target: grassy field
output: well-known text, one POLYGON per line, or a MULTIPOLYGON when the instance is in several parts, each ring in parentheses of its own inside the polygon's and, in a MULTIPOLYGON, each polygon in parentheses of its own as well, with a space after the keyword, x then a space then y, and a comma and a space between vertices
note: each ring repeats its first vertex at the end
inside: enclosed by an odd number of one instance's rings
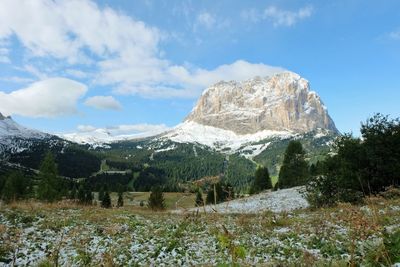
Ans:
MULTIPOLYGON (((165 192, 164 194, 166 209, 185 208, 191 208, 195 206, 195 193, 185 193, 169 192, 165 192)), ((140 204, 141 202, 146 206, 148 198, 149 198, 150 192, 124 192, 124 205, 130 207, 135 207, 140 208, 140 204)), ((110 195, 112 202, 113 206, 115 206, 118 198, 118 194, 113 191, 110 195)), ((94 193, 95 199, 98 206, 100 203, 98 200, 98 193, 94 193)), ((143 207, 142 209, 146 209, 147 207, 143 207)))
MULTIPOLYGON (((0 207, 0 261, 6 266, 18 265, 39 266, 213 266, 302 266, 389 266, 400 260, 400 200, 387 200, 380 198, 371 198, 365 204, 358 206, 342 204, 335 208, 276 213, 268 212, 252 215, 225 215, 214 213, 197 213, 173 214, 168 211, 162 212, 153 212, 144 207, 133 205, 127 205, 123 208, 103 209, 97 206, 83 207, 66 202, 54 204, 46 204, 34 202, 20 202, 0 207)), ((185 195, 175 194, 167 197, 170 206, 185 195)), ((131 196, 135 200, 146 199, 148 193, 136 193, 131 196)))

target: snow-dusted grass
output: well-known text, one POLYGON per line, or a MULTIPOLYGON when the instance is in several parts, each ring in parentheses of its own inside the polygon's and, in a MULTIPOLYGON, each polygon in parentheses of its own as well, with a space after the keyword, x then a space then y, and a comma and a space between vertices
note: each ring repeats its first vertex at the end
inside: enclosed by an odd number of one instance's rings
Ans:
POLYGON ((249 213, 257 213, 269 211, 275 212, 292 211, 298 209, 307 208, 309 205, 303 195, 304 187, 294 187, 296 188, 285 189, 272 192, 265 192, 245 198, 232 200, 232 201, 222 203, 215 205, 209 205, 204 208, 207 212, 230 213, 248 214, 249 213))
POLYGON ((399 200, 372 199, 368 205, 362 206, 341 205, 335 208, 316 210, 300 210, 275 213, 270 211, 253 214, 229 214, 193 212, 183 214, 155 213, 129 208, 107 210, 96 207, 81 208, 73 206, 20 204, 0 207, 0 252, 1 266, 9 266, 13 264, 34 266, 45 261, 63 266, 101 265, 106 266, 118 265, 129 266, 212 266, 222 263, 231 263, 233 258, 241 267, 258 265, 267 266, 286 265, 319 266, 344 266, 351 261, 358 264, 365 264, 371 253, 376 253, 378 247, 382 242, 382 234, 385 229, 390 232, 395 231, 400 226, 399 200), (240 248, 241 256, 233 257, 234 251, 229 248, 240 248), (225 240, 229 241, 227 248, 225 240))

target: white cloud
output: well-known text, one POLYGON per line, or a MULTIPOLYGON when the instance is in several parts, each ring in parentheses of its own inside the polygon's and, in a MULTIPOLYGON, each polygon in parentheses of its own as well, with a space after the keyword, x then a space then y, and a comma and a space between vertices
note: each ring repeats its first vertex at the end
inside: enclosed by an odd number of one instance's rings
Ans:
POLYGON ((255 23, 259 22, 262 18, 260 11, 254 8, 249 8, 251 9, 246 9, 242 10, 240 14, 241 18, 247 21, 249 21, 255 23))
POLYGON ((127 85, 119 87, 116 92, 123 94, 137 94, 144 95, 148 97, 159 98, 171 98, 175 97, 186 98, 195 98, 207 87, 222 80, 233 80, 242 81, 257 76, 270 76, 285 71, 283 68, 270 66, 263 64, 253 64, 243 60, 239 60, 231 64, 222 65, 212 70, 209 70, 197 68, 190 70, 187 68, 177 65, 168 67, 166 71, 170 84, 165 84, 161 86, 153 86, 149 87, 137 86, 131 86, 127 85), (173 85, 179 85, 183 87, 183 89, 178 89, 173 85))
POLYGON ((141 124, 128 124, 112 126, 102 127, 97 127, 90 125, 78 125, 77 129, 78 133, 66 134, 70 136, 76 135, 81 136, 93 136, 98 137, 107 136, 116 137, 118 140, 118 137, 140 137, 151 136, 159 134, 169 130, 170 128, 164 124, 150 124, 145 123, 141 124))
POLYGON ((267 20, 271 21, 274 27, 283 26, 292 26, 302 20, 311 16, 314 10, 312 6, 306 6, 294 11, 282 9, 272 5, 273 6, 269 6, 262 11, 253 8, 249 9, 246 9, 241 12, 241 18, 247 21, 251 22, 256 23, 262 20, 267 20))
POLYGON ((198 14, 196 21, 198 25, 203 26, 209 29, 213 27, 215 25, 216 21, 216 20, 215 16, 210 13, 206 12, 201 12, 203 13, 198 14))
POLYGON ((299 9, 296 11, 283 10, 274 6, 268 6, 264 11, 264 17, 268 19, 272 20, 273 24, 275 27, 280 26, 292 26, 298 22, 298 21, 302 20, 311 16, 313 12, 313 8, 311 6, 307 6, 299 9))
POLYGON ((66 72, 65 73, 70 76, 76 78, 80 79, 89 77, 90 75, 89 73, 75 69, 68 69, 64 71, 66 72))
MULTIPOLYGON (((94 74, 85 77, 84 73, 75 71, 63 72, 72 77, 89 79, 90 84, 110 86, 117 92, 127 94, 136 94, 146 97, 180 97, 193 98, 198 96, 202 89, 222 79, 236 79, 249 78, 256 75, 268 75, 278 69, 262 64, 254 64, 244 61, 238 61, 229 65, 223 65, 212 70, 174 64, 162 56, 163 52, 160 48, 164 35, 160 30, 108 7, 102 8, 92 1, 86 0, 38 0, 34 1, 14 0, 2 0, 0 4, 0 40, 9 39, 15 36, 29 52, 30 56, 47 59, 52 58, 61 59, 70 65, 75 65, 70 69, 74 69, 80 64, 89 64, 94 74)), ((221 22, 214 16, 205 12, 197 17, 204 27, 220 27, 228 22, 221 22)), ((36 66, 28 65, 24 70, 42 79, 46 79, 46 73, 55 73, 55 71, 48 71, 44 72, 36 66)), ((307 11, 301 10, 294 13, 297 21, 306 16, 307 11)), ((279 15, 285 17, 292 16, 289 11, 289 15, 279 15)), ((271 16, 280 17, 271 13, 271 16)))
POLYGON ((389 34, 389 38, 395 40, 400 40, 400 30, 398 31, 394 31, 390 33, 389 34))
POLYGON ((95 96, 88 98, 85 102, 84 101, 85 105, 99 109, 119 110, 122 109, 122 106, 114 97, 110 96, 95 96))
POLYGON ((129 50, 138 56, 145 57, 151 56, 157 50, 156 46, 160 37, 158 30, 147 26, 142 22, 133 19, 110 8, 100 9, 93 1, 67 0, 54 1, 49 0, 25 1, 21 0, 5 0, 0 2, 0 39, 9 38, 13 33, 34 56, 43 56, 48 55, 58 58, 63 58, 72 63, 81 62, 89 57, 83 50, 88 49, 97 56, 104 57, 123 51, 129 50), (26 22, 29 17, 29 23, 26 22))
POLYGON ((1 81, 17 83, 30 83, 34 82, 34 80, 30 78, 15 76, 12 76, 8 77, 0 77, 0 79, 1 81))
POLYGON ((151 134, 157 133, 157 134, 171 129, 164 124, 155 124, 157 125, 144 123, 145 124, 127 124, 115 126, 111 126, 104 128, 106 129, 111 133, 114 135, 127 135, 136 134, 153 133, 151 134))
POLYGON ((10 60, 8 56, 9 52, 9 49, 4 47, 0 47, 0 63, 10 63, 10 60))
POLYGON ((4 114, 11 115, 16 114, 31 117, 54 117, 64 115, 68 115, 77 113, 76 105, 79 98, 83 96, 87 92, 87 88, 85 85, 75 81, 63 78, 53 78, 36 82, 25 88, 14 91, 10 93, 0 92, 0 112, 4 114))
POLYGON ((78 127, 77 128, 79 132, 92 132, 96 130, 96 127, 89 125, 78 125, 78 127))

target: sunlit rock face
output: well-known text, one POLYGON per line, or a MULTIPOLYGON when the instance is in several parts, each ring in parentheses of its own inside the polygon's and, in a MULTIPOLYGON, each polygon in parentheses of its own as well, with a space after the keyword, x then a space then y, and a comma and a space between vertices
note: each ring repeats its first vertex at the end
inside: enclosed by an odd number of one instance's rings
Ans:
POLYGON ((336 126, 328 114, 327 109, 322 102, 320 98, 315 92, 310 90, 310 86, 307 80, 292 72, 283 72, 270 77, 256 77, 252 79, 240 82, 233 81, 225 82, 220 82, 210 87, 205 90, 194 108, 185 121, 188 122, 193 121, 201 124, 220 128, 233 131, 238 134, 252 134, 263 130, 284 131, 288 131, 301 133, 308 132, 318 129, 323 129, 337 132, 336 126))

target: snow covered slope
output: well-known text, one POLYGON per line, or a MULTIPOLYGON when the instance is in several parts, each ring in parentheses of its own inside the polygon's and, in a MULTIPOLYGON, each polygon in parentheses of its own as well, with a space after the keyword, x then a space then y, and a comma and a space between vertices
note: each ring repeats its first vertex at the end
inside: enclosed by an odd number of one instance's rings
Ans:
POLYGON ((49 142, 54 136, 35 130, 29 129, 20 125, 14 121, 11 117, 4 117, 0 112, 0 155, 4 156, 5 152, 14 153, 22 152, 32 146, 34 142, 43 141, 49 142))
POLYGON ((26 128, 22 126, 17 123, 10 117, 4 117, 0 112, 0 141, 9 138, 13 138, 15 137, 29 139, 33 138, 34 139, 38 139, 47 137, 50 135, 38 131, 26 128))
MULTIPOLYGON (((306 208, 310 205, 301 193, 306 189, 303 187, 293 187, 295 188, 284 189, 271 192, 265 192, 245 198, 233 200, 215 205, 209 205, 205 206, 205 212, 231 213, 238 213, 242 214, 253 213, 258 213, 268 211, 276 212, 289 211, 306 208)), ((197 210, 197 208, 189 210, 192 211, 197 210)), ((176 212, 181 212, 181 210, 176 212)))
POLYGON ((75 143, 82 144, 89 144, 92 148, 101 147, 108 147, 108 143, 109 144, 121 141, 134 140, 140 139, 148 137, 155 137, 160 134, 167 130, 160 127, 160 129, 153 130, 148 132, 141 132, 129 134, 117 134, 110 130, 103 128, 96 129, 92 131, 82 132, 69 133, 65 134, 57 134, 59 137, 75 143))
MULTIPOLYGON (((275 131, 265 130, 252 134, 247 134, 241 135, 229 130, 203 125, 192 121, 188 121, 179 125, 172 130, 161 137, 161 139, 167 139, 179 143, 196 143, 208 146, 217 150, 235 152, 239 150, 252 145, 252 144, 268 138, 275 138, 286 139, 294 136, 297 134, 287 131, 275 131)), ((266 145, 262 146, 265 150, 266 145)))

